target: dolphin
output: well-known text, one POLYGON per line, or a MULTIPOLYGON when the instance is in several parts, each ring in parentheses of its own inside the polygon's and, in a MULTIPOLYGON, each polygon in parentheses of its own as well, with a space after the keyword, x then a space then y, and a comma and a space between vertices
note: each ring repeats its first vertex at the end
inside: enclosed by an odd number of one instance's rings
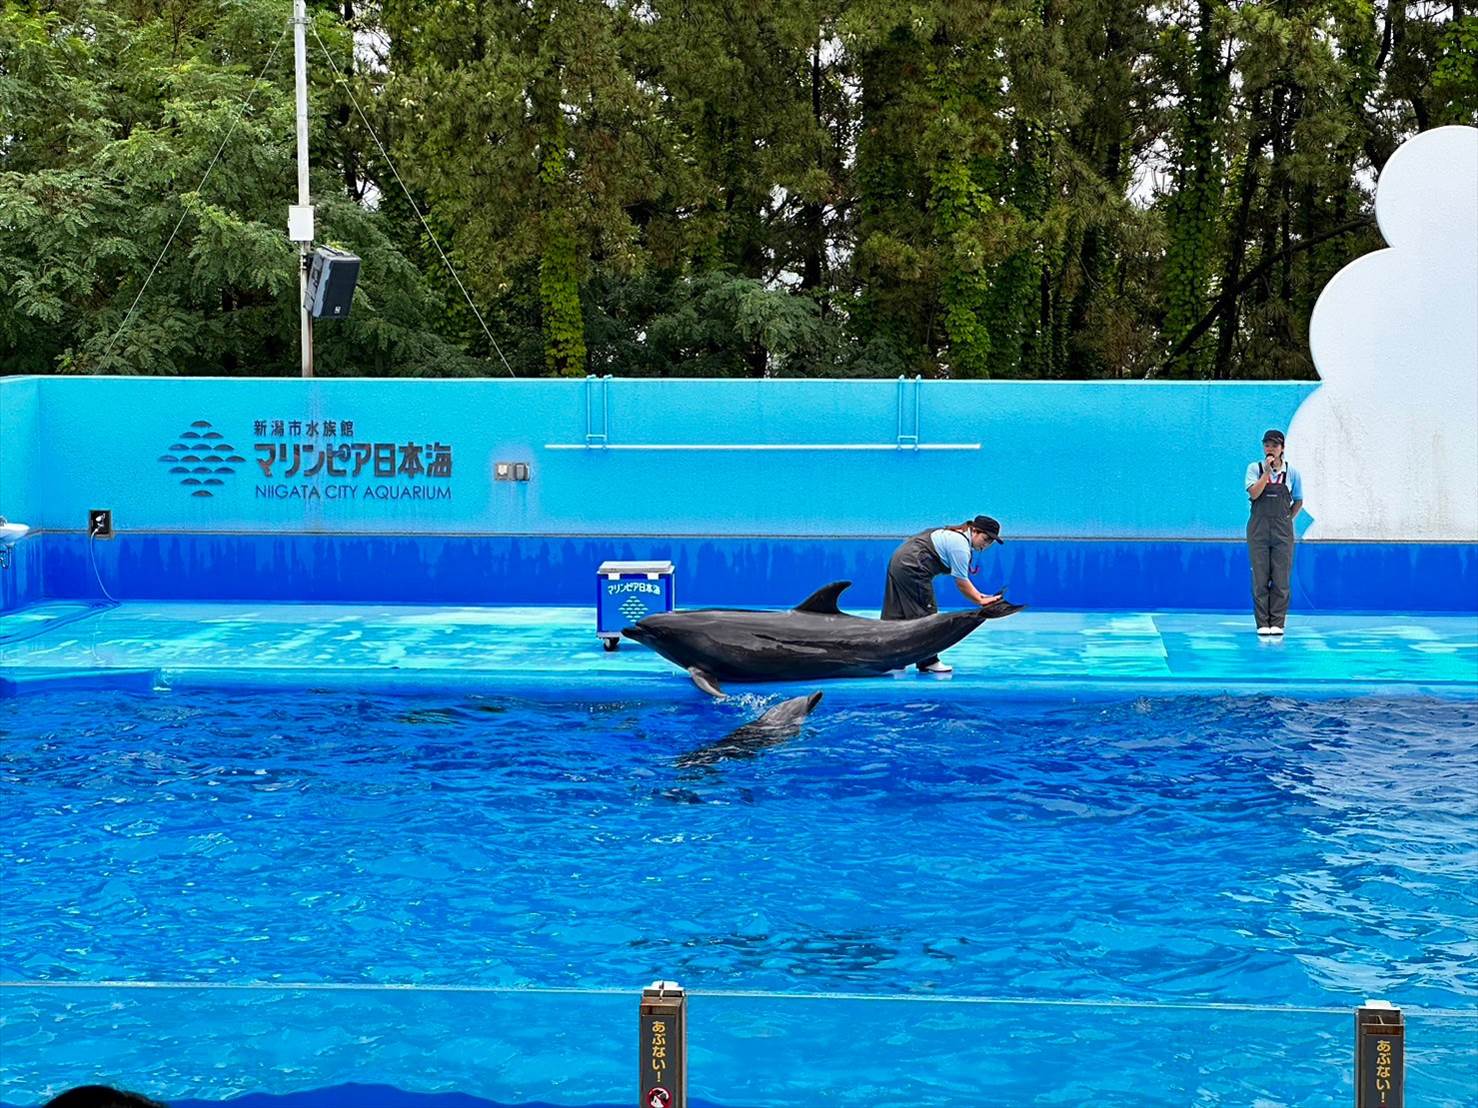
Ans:
POLYGON ((1005 617, 1025 607, 1002 600, 989 606, 934 614, 913 620, 883 621, 841 613, 836 602, 851 581, 829 583, 790 611, 707 609, 655 613, 622 630, 623 636, 647 646, 688 671, 699 688, 713 696, 722 696, 721 680, 749 682, 876 676, 925 660, 962 640, 987 619, 1005 617))
POLYGON ((821 700, 823 694, 819 691, 789 699, 768 710, 758 718, 742 726, 718 741, 679 757, 675 764, 680 768, 707 767, 725 759, 752 757, 762 749, 784 742, 798 734, 803 723, 821 700))

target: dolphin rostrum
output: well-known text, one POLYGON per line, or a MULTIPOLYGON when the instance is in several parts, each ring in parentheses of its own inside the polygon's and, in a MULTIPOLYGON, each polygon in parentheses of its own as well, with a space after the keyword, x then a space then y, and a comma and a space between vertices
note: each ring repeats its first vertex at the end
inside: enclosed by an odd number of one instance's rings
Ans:
POLYGON ((804 696, 791 698, 770 709, 758 718, 742 726, 718 741, 679 757, 675 763, 679 768, 707 767, 725 759, 753 757, 759 750, 784 742, 798 734, 803 723, 823 697, 820 691, 804 696))
POLYGON ((647 646, 687 670, 700 688, 714 696, 723 696, 720 681, 753 682, 881 675, 927 659, 962 640, 987 619, 1005 617, 1025 607, 1002 600, 986 607, 937 613, 914 620, 882 621, 841 613, 836 600, 851 583, 840 580, 818 590, 794 609, 783 611, 708 609, 656 613, 623 630, 622 635, 647 646))

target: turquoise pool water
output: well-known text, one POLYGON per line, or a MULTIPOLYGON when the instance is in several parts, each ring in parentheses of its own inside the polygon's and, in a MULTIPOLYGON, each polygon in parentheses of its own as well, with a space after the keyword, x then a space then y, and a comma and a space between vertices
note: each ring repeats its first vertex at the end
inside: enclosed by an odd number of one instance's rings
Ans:
POLYGON ((666 976, 712 996, 695 1000, 695 1093, 718 1105, 793 1103, 804 1094, 842 1103, 958 1103, 990 1077, 1010 1102, 1079 1103, 1094 1081, 1143 1103, 1337 1103, 1348 1099, 1349 1007, 1377 995, 1424 1013, 1408 1047, 1427 1104, 1462 1104, 1478 1080, 1473 843, 1478 837, 1478 704, 1466 699, 1105 696, 1083 700, 908 696, 832 698, 793 740, 701 767, 678 764, 775 701, 747 694, 727 703, 522 695, 358 695, 346 692, 50 693, 24 697, 0 748, 0 867, 8 903, 0 930, 0 977, 30 984, 6 990, 8 1100, 38 1099, 59 1072, 81 1074, 105 1038, 111 1063, 149 1073, 156 1096, 315 1089, 348 1078, 570 1105, 626 1101, 633 1006, 604 994, 666 976), (366 1029, 260 1042, 233 1033, 248 999, 254 1014, 366 1029), (222 986, 181 993, 47 988, 101 981, 222 986), (780 1041, 806 1046, 806 1066, 760 1081, 780 1041), (585 1043, 567 1029, 608 1022, 620 1038, 585 1043), (132 1030, 119 1045, 105 1030, 123 1011, 132 1030))

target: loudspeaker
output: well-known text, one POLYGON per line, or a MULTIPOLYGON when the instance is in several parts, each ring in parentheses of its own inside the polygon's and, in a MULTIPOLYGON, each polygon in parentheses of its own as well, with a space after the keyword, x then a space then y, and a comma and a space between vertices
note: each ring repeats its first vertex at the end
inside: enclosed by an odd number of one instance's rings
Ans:
POLYGON ((360 265, 359 256, 329 247, 319 247, 312 252, 306 290, 307 306, 313 318, 344 318, 349 314, 360 265))

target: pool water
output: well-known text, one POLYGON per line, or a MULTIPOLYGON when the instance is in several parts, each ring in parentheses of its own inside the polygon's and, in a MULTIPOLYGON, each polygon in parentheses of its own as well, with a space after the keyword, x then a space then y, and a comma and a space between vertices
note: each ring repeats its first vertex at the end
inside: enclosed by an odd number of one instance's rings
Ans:
MULTIPOLYGON (((97 692, 25 697, 0 746, 0 978, 28 981, 310 982, 634 988, 661 976, 695 989, 1077 1001, 1351 1007, 1368 996, 1433 1009, 1475 1009, 1478 894, 1472 881, 1478 826, 1478 703, 1443 699, 1104 698, 1072 702, 976 697, 914 703, 830 698, 794 739, 706 765, 682 765, 683 755, 717 741, 779 698, 660 702, 522 697, 213 692, 149 695, 97 692)), ((1340 1086, 1327 1074, 1324 1085, 1283 1091, 1293 1100, 1340 1086)))

